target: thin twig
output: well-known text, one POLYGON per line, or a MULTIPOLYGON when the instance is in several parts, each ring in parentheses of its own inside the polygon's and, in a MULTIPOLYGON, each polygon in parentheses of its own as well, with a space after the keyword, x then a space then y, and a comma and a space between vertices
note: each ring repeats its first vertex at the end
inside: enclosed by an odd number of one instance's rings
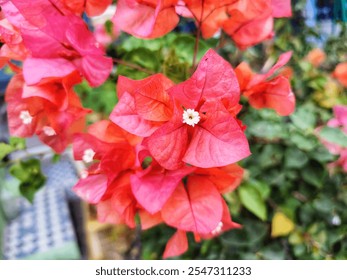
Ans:
POLYGON ((127 67, 135 69, 148 74, 151 75, 155 74, 154 72, 148 69, 142 67, 136 64, 135 64, 128 62, 125 61, 121 59, 113 58, 113 62, 115 62, 115 63, 123 65, 127 67))
POLYGON ((204 10, 204 0, 202 0, 202 7, 200 16, 200 20, 198 21, 197 32, 194 49, 194 53, 193 57, 192 68, 191 67, 192 72, 194 71, 196 63, 197 55, 199 48, 199 44, 201 29, 202 24, 203 20, 204 10))

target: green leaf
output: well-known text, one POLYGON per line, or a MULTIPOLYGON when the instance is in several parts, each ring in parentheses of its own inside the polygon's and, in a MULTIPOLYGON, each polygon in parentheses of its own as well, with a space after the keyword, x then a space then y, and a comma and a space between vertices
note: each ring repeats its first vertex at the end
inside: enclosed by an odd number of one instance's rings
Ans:
MULTIPOLYGON (((122 59, 126 62, 151 71, 155 73, 159 72, 160 66, 160 61, 158 55, 158 53, 142 47, 129 51, 122 59)), ((126 77, 134 79, 142 79, 150 75, 150 74, 139 70, 129 66, 121 64, 117 64, 117 73, 126 77)))
POLYGON ((15 150, 12 146, 5 143, 0 143, 0 161, 2 160, 9 154, 13 151, 15 150))
POLYGON ((10 145, 16 150, 22 150, 26 148, 26 140, 25 138, 11 137, 10 138, 10 145))
POLYGON ((109 115, 118 101, 116 93, 116 89, 114 81, 108 79, 104 84, 99 87, 95 88, 90 87, 86 81, 74 87, 76 91, 80 96, 83 103, 83 106, 91 109, 96 112, 104 113, 105 115, 109 115))
POLYGON ((310 105, 305 105, 307 106, 303 106, 296 110, 296 112, 290 116, 290 118, 296 127, 303 130, 312 129, 316 126, 316 117, 314 113, 314 107, 310 105))
POLYGON ((295 144, 299 149, 306 151, 310 151, 314 149, 317 146, 318 142, 317 138, 315 136, 311 135, 305 136, 299 132, 293 132, 290 138, 291 142, 295 144))
POLYGON ((282 124, 273 122, 265 121, 256 121, 248 127, 248 132, 257 137, 265 138, 270 140, 278 138, 285 138, 286 136, 286 132, 285 128, 282 124))
POLYGON ((308 161, 308 158, 306 154, 300 150, 293 147, 290 147, 286 149, 285 154, 285 166, 289 168, 300 168, 304 166, 305 166, 308 161))
POLYGON ((259 218, 264 221, 266 220, 267 216, 267 212, 266 205, 262 197, 262 196, 256 188, 251 185, 242 185, 238 190, 241 202, 247 209, 259 218))
POLYGON ((347 147, 347 135, 340 130, 342 129, 330 127, 324 127, 320 132, 320 137, 327 141, 338 145, 342 147, 347 147))
POLYGON ((41 169, 40 161, 36 159, 30 159, 26 161, 21 161, 11 166, 9 170, 10 174, 19 180, 20 184, 19 188, 21 193, 28 201, 32 203, 34 199, 35 194, 44 184, 46 180, 45 176, 42 174, 41 169))
MULTIPOLYGON (((196 41, 195 37, 188 35, 181 35, 175 39, 172 44, 172 46, 174 49, 176 53, 182 60, 191 64, 194 54, 195 41, 196 41)), ((201 39, 199 42, 199 47, 196 59, 197 63, 200 60, 210 47, 203 41, 201 39)))
POLYGON ((304 180, 305 181, 310 184, 318 188, 324 187, 323 186, 323 181, 327 174, 327 171, 319 164, 314 162, 310 162, 310 164, 304 169, 303 169, 301 173, 304 180))

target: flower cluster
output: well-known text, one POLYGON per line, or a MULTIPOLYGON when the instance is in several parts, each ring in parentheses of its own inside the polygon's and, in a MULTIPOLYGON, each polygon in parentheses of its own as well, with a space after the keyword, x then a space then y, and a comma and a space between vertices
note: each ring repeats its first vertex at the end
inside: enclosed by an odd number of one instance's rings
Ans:
MULTIPOLYGON (((292 53, 284 53, 276 64, 265 74, 254 74, 246 63, 241 63, 234 71, 230 64, 211 49, 204 55, 192 76, 184 82, 176 84, 162 74, 155 74, 142 80, 133 80, 123 76, 118 76, 117 89, 119 101, 110 115, 110 120, 103 120, 93 124, 85 131, 85 117, 90 111, 82 106, 73 88, 84 79, 93 87, 102 85, 108 77, 113 67, 112 59, 104 55, 104 47, 98 43, 80 16, 84 12, 90 16, 100 15, 113 1, 76 0, 72 1, 60 0, 0 0, 0 39, 3 44, 0 51, 0 66, 8 65, 15 73, 7 89, 7 97, 10 134, 21 137, 28 137, 35 134, 56 152, 61 154, 72 141, 75 160, 82 160, 88 167, 74 187, 75 192, 87 202, 95 205, 100 221, 136 227, 135 216, 139 216, 142 229, 147 229, 163 222, 177 230, 167 244, 163 257, 172 257, 183 253, 188 249, 187 232, 193 233, 196 240, 207 239, 239 226, 233 222, 223 195, 236 189, 243 177, 243 169, 236 163, 251 154, 245 132, 246 128, 237 117, 243 106, 239 104, 241 92, 254 108, 273 108, 279 115, 289 115, 294 111, 295 99, 287 76, 278 70, 288 62, 292 53)), ((221 1, 201 0, 119 0, 113 20, 116 30, 122 30, 140 38, 155 38, 170 32, 178 23, 180 16, 193 18, 205 39, 221 30, 230 35, 238 47, 246 48, 273 36, 273 18, 291 16, 290 0, 225 0, 221 1)), ((102 30, 96 31, 104 41, 109 42, 102 30)))
POLYGON ((178 230, 168 244, 163 257, 173 256, 183 253, 187 248, 186 232, 193 232, 197 240, 215 236, 224 231, 239 226, 232 222, 228 208, 221 195, 235 189, 242 179, 243 169, 234 163, 250 155, 248 144, 242 124, 236 117, 241 108, 239 104, 240 92, 236 76, 231 66, 211 49, 205 54, 192 77, 186 81, 176 85, 162 74, 157 74, 141 80, 133 80, 120 76, 118 83, 119 102, 110 116, 112 122, 103 121, 90 127, 88 133, 75 135, 74 150, 75 158, 91 164, 85 175, 74 188, 77 193, 89 202, 97 205, 99 219, 115 223, 124 223, 131 227, 135 227, 135 214, 139 213, 142 228, 146 229, 159 223, 163 222, 178 230))
POLYGON ((0 31, 0 37, 4 44, 1 48, 0 55, 0 66, 8 63, 16 73, 7 89, 6 98, 8 104, 9 126, 11 135, 22 137, 28 137, 35 134, 46 144, 53 148, 57 153, 61 153, 71 141, 73 133, 83 130, 85 125, 84 117, 89 111, 82 107, 79 98, 73 90, 74 85, 80 83, 83 76, 92 86, 101 85, 108 77, 113 65, 111 58, 107 58, 82 19, 69 10, 59 1, 54 2, 42 0, 27 1, 15 0, 11 1, 1 0, 0 31), (22 61, 22 68, 12 64, 13 60, 22 61))
POLYGON ((243 49, 254 45, 273 37, 273 24, 274 18, 289 17, 292 15, 291 9, 290 0, 224 0, 219 1, 211 0, 158 0, 119 0, 117 9, 114 19, 114 23, 122 30, 134 36, 141 38, 156 38, 164 35, 173 30, 177 26, 180 16, 194 19, 196 23, 201 29, 202 35, 205 39, 213 36, 221 29, 231 37, 239 48, 243 49))

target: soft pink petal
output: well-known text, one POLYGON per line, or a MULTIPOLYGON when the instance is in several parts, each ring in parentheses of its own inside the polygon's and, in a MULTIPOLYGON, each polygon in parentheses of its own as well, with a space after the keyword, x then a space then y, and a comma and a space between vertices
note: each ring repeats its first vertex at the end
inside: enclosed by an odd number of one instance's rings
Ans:
POLYGON ((159 212, 153 215, 142 209, 138 211, 139 217, 140 215, 141 225, 141 229, 144 230, 151 228, 163 222, 161 215, 161 212, 159 212))
POLYGON ((144 145, 146 145, 149 150, 151 154, 160 165, 166 169, 170 170, 174 170, 179 168, 183 166, 182 159, 186 151, 188 143, 188 136, 187 125, 184 125, 180 119, 176 119, 167 123, 162 126, 157 130, 149 137, 144 141, 144 145))
POLYGON ((169 198, 183 177, 192 172, 195 169, 188 167, 172 171, 166 170, 162 170, 161 168, 155 169, 151 169, 148 173, 147 169, 143 171, 131 176, 131 184, 133 193, 140 205, 144 208, 150 213, 153 214, 161 210, 163 206, 169 198))
POLYGON ((163 257, 165 259, 171 257, 179 256, 188 250, 188 240, 185 231, 178 230, 170 239, 167 244, 164 252, 163 257))
MULTIPOLYGON (((207 115, 207 119, 203 122, 198 124, 195 129, 187 150, 183 158, 183 161, 194 166, 206 168, 213 167, 224 166, 238 161, 249 156, 250 152, 247 139, 243 131, 237 121, 225 110, 217 108, 207 115)), ((211 106, 216 105, 211 101, 211 106)), ((210 105, 205 103, 207 108, 210 105)))
POLYGON ((273 17, 278 18, 286 17, 290 17, 292 16, 291 1, 292 0, 272 0, 273 17))
POLYGON ((118 224, 122 224, 125 222, 124 221, 121 216, 121 215, 117 214, 119 213, 113 209, 112 205, 112 201, 109 199, 104 201, 99 202, 96 206, 97 212, 98 221, 103 223, 118 224))
POLYGON ((102 85, 106 80, 111 72, 113 65, 112 59, 110 58, 99 55, 88 55, 84 56, 81 62, 81 68, 79 69, 83 75, 87 80, 91 86, 96 87, 102 85))
POLYGON ((195 176, 188 179, 187 189, 181 184, 178 186, 172 196, 164 206, 162 210, 162 217, 167 224, 181 230, 194 232, 201 234, 205 234, 209 233, 216 228, 222 217, 223 208, 222 203, 222 198, 216 189, 210 181, 202 177, 195 176))
POLYGON ((90 175, 86 178, 84 179, 80 179, 77 183, 73 188, 73 191, 81 198, 89 203, 94 204, 98 203, 104 194, 107 188, 107 178, 105 175, 101 174, 96 174, 98 175, 90 175))
POLYGON ((110 120, 125 130, 131 133, 142 137, 146 137, 151 135, 158 127, 161 123, 146 120, 137 114, 135 105, 135 101, 134 97, 130 94, 126 92, 124 92, 117 105, 114 109, 110 116, 110 120))
POLYGON ((170 88, 173 84, 173 82, 161 74, 156 74, 147 79, 142 85, 138 87, 134 94, 136 111, 140 116, 147 120, 152 121, 169 121, 173 113, 173 106, 172 101, 166 90, 170 88))
POLYGON ((170 89, 169 92, 172 97, 178 100, 185 108, 195 109, 202 98, 208 99, 213 98, 225 98, 230 99, 232 104, 238 103, 240 95, 240 90, 236 75, 230 64, 217 54, 214 50, 210 49, 201 60, 196 71, 194 72, 193 76, 186 81, 175 86, 170 89))
POLYGON ((282 76, 279 76, 271 81, 266 83, 264 90, 257 93, 253 94, 249 97, 249 101, 250 105, 257 109, 266 108, 270 108, 275 110, 279 115, 284 116, 290 115, 294 112, 295 108, 295 96, 291 89, 290 83, 287 78, 282 76))
POLYGON ((28 85, 32 85, 36 84, 45 78, 52 77, 63 77, 68 75, 75 70, 75 66, 69 61, 62 58, 57 58, 51 59, 47 58, 29 58, 24 61, 23 66, 23 73, 25 81, 28 85))

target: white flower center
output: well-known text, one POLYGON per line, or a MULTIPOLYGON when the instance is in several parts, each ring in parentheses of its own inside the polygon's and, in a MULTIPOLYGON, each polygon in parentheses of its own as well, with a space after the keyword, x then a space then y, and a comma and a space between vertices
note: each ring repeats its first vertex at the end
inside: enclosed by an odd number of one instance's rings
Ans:
POLYGON ((44 134, 48 136, 53 136, 57 134, 56 132, 52 127, 48 126, 44 126, 43 129, 44 134))
POLYGON ((83 170, 80 174, 81 179, 84 179, 88 177, 89 173, 87 170, 83 170))
POLYGON ((92 162, 95 155, 95 153, 93 149, 87 149, 84 151, 83 158, 82 156, 83 161, 87 163, 91 163, 92 162))
POLYGON ((22 121, 22 123, 26 125, 31 124, 33 118, 30 114, 29 111, 25 110, 26 111, 21 111, 19 117, 22 121))
POLYGON ((185 123, 194 127, 194 125, 198 124, 200 120, 200 116, 198 112, 197 112, 193 109, 188 109, 184 111, 183 116, 183 123, 185 123))
POLYGON ((223 222, 219 222, 219 223, 215 229, 211 232, 211 234, 216 235, 220 234, 222 230, 223 224, 223 222))

